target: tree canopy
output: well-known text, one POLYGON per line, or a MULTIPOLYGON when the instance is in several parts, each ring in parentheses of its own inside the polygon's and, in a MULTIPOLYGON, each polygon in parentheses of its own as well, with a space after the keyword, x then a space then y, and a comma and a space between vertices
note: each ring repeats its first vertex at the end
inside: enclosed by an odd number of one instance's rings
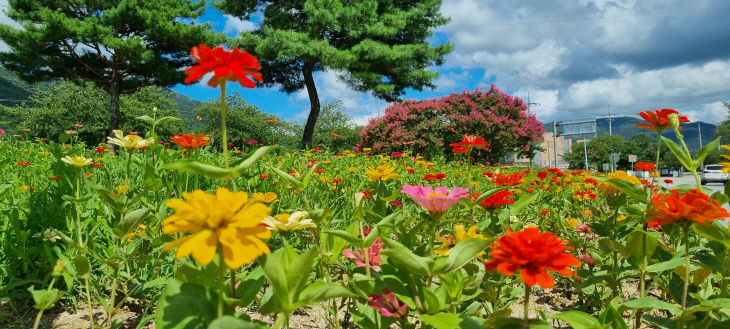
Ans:
POLYGON ((289 93, 306 88, 309 96, 311 107, 302 138, 302 145, 312 146, 312 138, 320 110, 320 103, 313 76, 313 72, 329 69, 348 85, 358 91, 369 92, 388 101, 398 100, 408 88, 419 90, 436 87, 432 82, 439 73, 429 71, 429 67, 443 64, 444 56, 454 48, 448 44, 432 46, 427 39, 435 28, 449 21, 439 13, 441 0, 400 1, 396 0, 321 0, 261 1, 220 0, 216 4, 222 12, 244 19, 259 11, 263 12, 263 19, 258 30, 244 33, 232 43, 250 51, 261 60, 264 85, 277 86, 283 91, 289 93))
POLYGON ((19 23, 22 29, 0 24, 0 38, 11 48, 12 52, 0 53, 0 62, 7 68, 20 74, 23 79, 30 82, 63 78, 94 83, 110 95, 110 119, 109 130, 118 128, 121 120, 119 109, 119 95, 132 93, 146 86, 154 85, 162 87, 180 83, 183 79, 182 68, 194 64, 188 53, 192 46, 202 43, 216 43, 223 40, 219 35, 211 31, 208 24, 199 25, 192 22, 204 12, 206 2, 189 0, 83 0, 67 1, 45 0, 9 0, 8 16, 19 23))

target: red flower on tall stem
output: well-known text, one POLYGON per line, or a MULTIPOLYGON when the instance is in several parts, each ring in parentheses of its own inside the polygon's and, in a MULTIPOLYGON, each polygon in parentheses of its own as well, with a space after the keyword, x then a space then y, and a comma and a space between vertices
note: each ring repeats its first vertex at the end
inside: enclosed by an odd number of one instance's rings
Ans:
POLYGON ((679 190, 669 190, 669 194, 658 194, 651 198, 652 209, 647 210, 648 215, 646 221, 661 225, 679 222, 687 222, 705 225, 716 219, 730 217, 730 213, 720 205, 718 201, 713 199, 711 201, 709 196, 703 193, 698 189, 694 189, 681 195, 679 190))
POLYGON ((463 135, 462 141, 458 143, 453 143, 449 145, 453 147, 453 153, 469 153, 474 147, 478 147, 484 149, 489 149, 490 144, 481 137, 479 137, 472 135, 463 135))
POLYGON ((219 86, 222 81, 237 81, 242 87, 255 88, 256 84, 249 76, 256 80, 263 81, 260 71, 260 65, 257 58, 245 51, 241 51, 235 46, 232 51, 227 51, 221 46, 212 49, 202 44, 198 47, 193 47, 190 54, 200 64, 191 67, 185 70, 186 77, 185 84, 189 84, 198 80, 208 73, 213 72, 214 76, 208 81, 208 85, 215 88, 219 86))
POLYGON ((646 162, 637 162, 635 165, 635 170, 640 171, 648 171, 652 172, 656 170, 655 165, 654 163, 646 162))
MULTIPOLYGON (((647 111, 641 112, 637 114, 649 123, 637 123, 636 127, 642 128, 646 128, 652 131, 660 132, 667 128, 671 128, 669 120, 669 115, 679 113, 673 109, 660 109, 662 110, 647 111)), ((686 116, 680 115, 678 117, 680 122, 690 122, 686 116)), ((683 129, 680 126, 679 129, 683 129)))
POLYGON ((551 232, 541 233, 538 228, 527 228, 522 231, 513 232, 507 229, 508 233, 499 238, 493 243, 489 261, 484 263, 486 270, 497 270, 505 276, 513 275, 518 270, 523 281, 531 287, 537 284, 543 288, 554 288, 554 279, 548 271, 556 272, 566 276, 576 274, 568 267, 576 267, 581 265, 579 259, 567 252, 572 247, 566 247, 568 241, 560 239, 551 232))

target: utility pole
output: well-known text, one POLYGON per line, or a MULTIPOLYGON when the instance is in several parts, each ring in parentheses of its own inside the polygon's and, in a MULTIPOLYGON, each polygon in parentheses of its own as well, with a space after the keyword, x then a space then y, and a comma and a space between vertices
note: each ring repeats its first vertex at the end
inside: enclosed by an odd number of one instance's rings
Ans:
POLYGON ((553 149, 555 164, 554 168, 558 168, 558 161, 557 142, 557 123, 555 120, 553 123, 553 140, 554 142, 553 147, 554 145, 553 149))
POLYGON ((700 150, 703 146, 701 131, 701 125, 699 120, 698 123, 698 133, 700 148, 700 150))
POLYGON ((527 104, 526 102, 527 108, 527 113, 530 114, 530 109, 531 105, 539 105, 538 103, 534 103, 530 101, 530 94, 528 90, 527 100, 527 104))
POLYGON ((610 111, 610 109, 608 115, 609 131, 609 136, 613 135, 612 134, 612 115, 610 111))

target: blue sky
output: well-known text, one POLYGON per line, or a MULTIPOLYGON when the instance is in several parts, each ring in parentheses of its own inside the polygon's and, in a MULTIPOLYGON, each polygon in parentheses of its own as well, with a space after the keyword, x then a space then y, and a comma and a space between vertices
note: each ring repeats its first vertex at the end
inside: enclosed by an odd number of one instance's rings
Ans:
MULTIPOLYGON (((406 98, 422 99, 442 96, 454 92, 484 88, 494 83, 502 90, 526 99, 529 93, 533 112, 543 121, 585 118, 608 115, 634 115, 638 112, 658 108, 676 108, 694 120, 716 123, 727 118, 728 112, 722 102, 730 100, 730 66, 730 0, 531 0, 509 1, 485 0, 444 0, 440 11, 452 21, 437 29, 432 41, 436 43, 447 41, 455 46, 443 66, 432 68, 441 74, 434 82, 439 86, 434 90, 407 93, 406 98)), ((353 91, 340 81, 336 71, 325 71, 314 74, 322 103, 337 97, 343 101, 348 115, 357 123, 364 124, 370 118, 378 115, 388 104, 368 94, 353 91)), ((236 86, 228 89, 240 93, 248 102, 288 120, 304 121, 309 111, 309 101, 305 90, 288 95, 269 88, 244 89, 236 86)), ((257 24, 221 14, 210 7, 200 21, 212 23, 214 29, 233 37, 242 32, 254 29, 257 24)), ((192 98, 205 101, 217 97, 219 91, 201 83, 189 86, 179 85, 172 89, 192 98)), ((7 0, 0 0, 0 23, 14 25, 1 11, 7 7, 7 0)), ((0 51, 7 49, 0 41, 0 51)))

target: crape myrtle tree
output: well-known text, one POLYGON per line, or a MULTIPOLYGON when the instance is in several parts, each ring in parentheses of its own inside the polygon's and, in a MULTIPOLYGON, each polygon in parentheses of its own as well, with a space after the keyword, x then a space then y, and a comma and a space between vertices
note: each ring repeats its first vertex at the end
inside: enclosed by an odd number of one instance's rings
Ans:
POLYGON ((8 16, 20 24, 20 28, 0 24, 0 38, 11 48, 10 52, 0 53, 0 61, 5 67, 18 73, 25 80, 31 82, 65 78, 77 81, 91 81, 110 95, 110 113, 109 132, 120 127, 120 95, 132 93, 146 86, 155 85, 162 87, 180 83, 185 78, 181 69, 195 63, 188 53, 192 47, 201 43, 216 44, 224 40, 222 36, 211 31, 209 24, 195 24, 191 22, 205 11, 205 1, 183 0, 77 0, 69 1, 47 0, 9 0, 8 16))
POLYGON ((261 61, 264 86, 278 86, 284 92, 290 93, 306 88, 310 101, 310 111, 302 136, 302 146, 311 148, 316 124, 320 111, 320 102, 313 76, 314 72, 329 69, 350 87, 361 92, 370 92, 377 97, 390 101, 398 101, 408 87, 417 90, 436 87, 432 82, 439 74, 427 69, 443 63, 445 55, 454 48, 448 44, 433 46, 427 40, 435 28, 446 23, 448 19, 440 15, 441 0, 404 1, 400 0, 301 0, 279 1, 247 0, 219 0, 215 5, 223 12, 246 20, 256 13, 263 13, 263 18, 257 30, 243 33, 231 43, 253 53, 261 61))

